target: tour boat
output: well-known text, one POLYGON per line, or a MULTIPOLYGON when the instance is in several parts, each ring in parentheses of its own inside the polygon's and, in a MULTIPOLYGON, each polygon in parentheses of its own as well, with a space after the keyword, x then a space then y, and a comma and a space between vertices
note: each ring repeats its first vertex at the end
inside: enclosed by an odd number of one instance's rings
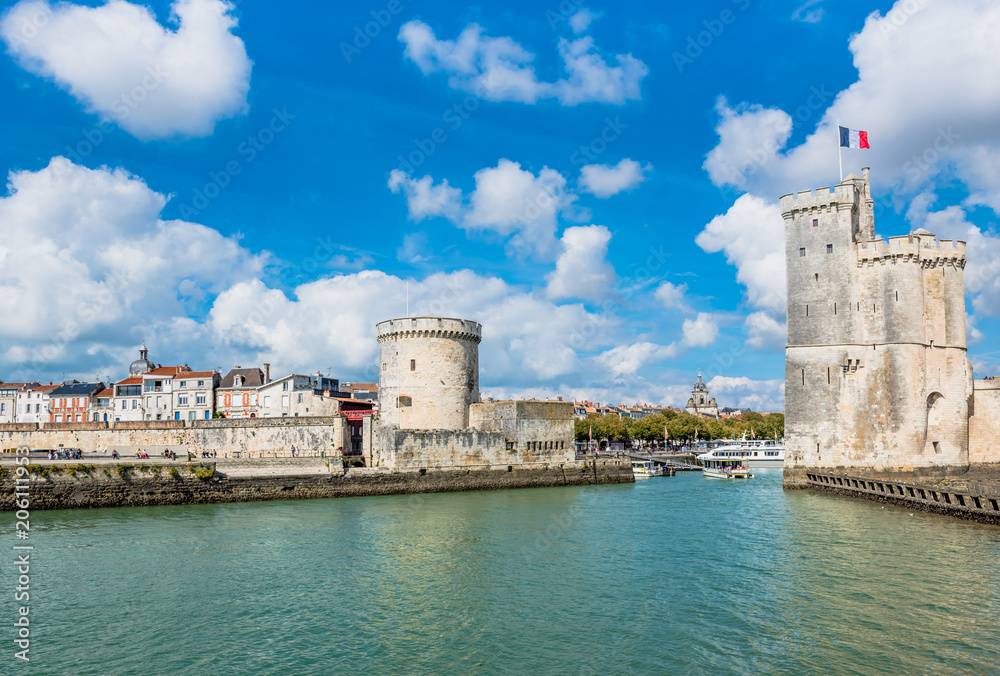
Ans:
POLYGON ((784 463, 784 455, 785 449, 783 439, 746 439, 745 433, 743 438, 734 440, 728 440, 706 452, 697 456, 702 465, 706 465, 706 461, 733 461, 737 464, 749 468, 782 467, 784 463))
POLYGON ((746 466, 735 460, 706 460, 703 469, 703 476, 712 478, 735 479, 744 479, 753 478, 754 476, 746 466))
POLYGON ((668 476, 668 471, 666 467, 656 465, 651 461, 632 461, 632 465, 633 473, 636 478, 645 477, 664 476, 668 476))

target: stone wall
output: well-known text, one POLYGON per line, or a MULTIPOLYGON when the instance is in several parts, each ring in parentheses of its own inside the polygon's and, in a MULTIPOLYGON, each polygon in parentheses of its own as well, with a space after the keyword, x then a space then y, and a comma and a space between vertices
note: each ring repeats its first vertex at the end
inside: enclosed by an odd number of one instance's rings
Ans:
POLYGON ((406 429, 462 429, 469 427, 469 405, 479 400, 478 373, 478 346, 481 339, 481 326, 475 321, 434 317, 416 317, 383 321, 376 326, 380 350, 379 409, 383 424, 406 429))
POLYGON ((350 428, 342 416, 312 418, 246 419, 235 420, 223 419, 197 421, 186 427, 182 421, 159 421, 119 423, 112 429, 103 428, 93 429, 82 423, 74 427, 61 426, 57 429, 22 431, 0 429, 0 448, 26 447, 32 449, 80 448, 86 453, 108 453, 114 448, 124 455, 133 455, 137 448, 160 455, 166 448, 182 454, 190 451, 199 455, 202 451, 213 452, 219 457, 263 457, 269 455, 289 455, 292 447, 309 454, 339 455, 339 448, 350 449, 350 428))
POLYGON ((785 220, 788 303, 788 347, 786 353, 786 485, 805 485, 804 468, 849 468, 885 474, 944 473, 966 470, 969 464, 969 405, 972 393, 972 372, 966 353, 963 277, 966 258, 965 243, 938 239, 923 231, 885 240, 875 237, 867 169, 863 178, 850 177, 840 185, 781 197, 781 211, 785 220))
POLYGON ((969 460, 972 465, 1000 465, 1000 380, 986 381, 974 380, 973 415, 970 419, 970 447, 969 460))
MULTIPOLYGON (((343 471, 339 462, 333 462, 325 472, 317 473, 314 466, 304 466, 303 474, 297 476, 287 469, 277 474, 269 471, 267 464, 241 468, 239 472, 225 462, 218 463, 216 477, 199 479, 190 468, 184 467, 173 476, 164 470, 154 476, 147 471, 126 470, 123 476, 116 471, 109 475, 99 470, 41 477, 35 474, 30 483, 31 510, 103 507, 143 506, 343 497, 519 488, 628 483, 635 482, 629 460, 606 459, 524 467, 435 469, 395 472, 368 469, 343 471)), ((3 462, 4 476, 0 480, 0 511, 13 510, 14 484, 10 462, 3 462)))
POLYGON ((575 426, 573 416, 573 404, 569 402, 515 401, 500 401, 474 404, 470 408, 470 426, 478 430, 502 433, 508 442, 514 442, 513 457, 519 462, 565 462, 575 458, 575 426))

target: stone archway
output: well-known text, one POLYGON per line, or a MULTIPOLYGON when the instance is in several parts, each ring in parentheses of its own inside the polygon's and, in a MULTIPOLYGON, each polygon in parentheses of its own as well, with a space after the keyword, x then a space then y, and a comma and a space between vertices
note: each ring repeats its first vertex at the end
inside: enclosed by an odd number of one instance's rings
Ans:
POLYGON ((926 436, 924 452, 930 454, 940 454, 944 451, 943 429, 945 398, 940 392, 933 392, 927 396, 927 407, 926 436))

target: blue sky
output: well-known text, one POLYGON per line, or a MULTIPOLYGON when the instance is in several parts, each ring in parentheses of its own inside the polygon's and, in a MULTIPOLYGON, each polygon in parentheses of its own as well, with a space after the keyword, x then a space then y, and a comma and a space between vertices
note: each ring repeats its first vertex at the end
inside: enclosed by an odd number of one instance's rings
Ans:
POLYGON ((7 132, 0 156, 9 184, 0 205, 0 379, 120 378, 144 337, 155 361, 224 369, 269 361, 273 373, 325 371, 348 382, 374 379, 376 321, 410 312, 470 317, 483 322, 482 385, 487 395, 569 397, 682 405, 699 368, 705 372, 721 404, 783 409, 784 282, 779 195, 838 182, 833 121, 870 131, 872 151, 844 151, 845 172, 869 165, 881 204, 875 227, 883 237, 922 227, 970 242, 970 357, 980 376, 1000 372, 1000 243, 995 224, 1000 205, 998 45, 1000 9, 975 0, 885 2, 539 3, 511 2, 502 7, 424 2, 304 3, 294 6, 185 0, 169 3, 8 4, 0 29, 7 53, 0 60, 1 120, 7 132))

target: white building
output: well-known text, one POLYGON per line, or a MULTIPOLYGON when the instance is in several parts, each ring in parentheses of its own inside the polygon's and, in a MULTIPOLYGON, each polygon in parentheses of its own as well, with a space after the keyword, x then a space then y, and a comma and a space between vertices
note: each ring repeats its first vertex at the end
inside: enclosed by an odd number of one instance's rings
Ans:
POLYGON ((0 423, 11 423, 15 422, 17 407, 17 396, 20 391, 28 387, 37 386, 39 383, 0 383, 0 423))
POLYGON ((338 380, 329 377, 293 374, 265 384, 257 388, 257 417, 294 417, 335 415, 339 410, 339 398, 330 395, 338 393, 338 380))
POLYGON ((174 390, 175 378, 180 374, 191 371, 187 366, 169 366, 155 368, 142 374, 143 395, 145 408, 145 420, 165 420, 174 419, 174 390))
POLYGON ((21 423, 41 423, 49 420, 49 393, 59 386, 51 385, 31 385, 16 393, 16 409, 14 422, 21 423))
POLYGON ((114 421, 136 421, 145 420, 145 410, 142 392, 143 380, 141 376, 133 376, 116 383, 113 388, 112 407, 114 421))
POLYGON ((215 391, 221 381, 220 374, 214 371, 202 372, 184 371, 177 374, 172 380, 174 420, 196 420, 212 418, 215 408, 215 391))

